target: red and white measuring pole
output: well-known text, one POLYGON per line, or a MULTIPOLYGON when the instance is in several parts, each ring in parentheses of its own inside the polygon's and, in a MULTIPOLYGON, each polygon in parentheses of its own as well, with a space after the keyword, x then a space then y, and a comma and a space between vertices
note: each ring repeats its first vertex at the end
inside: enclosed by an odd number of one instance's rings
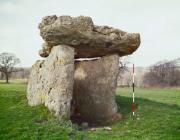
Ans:
POLYGON ((132 74, 133 81, 132 85, 133 91, 133 98, 132 107, 133 117, 135 114, 135 103, 134 96, 135 96, 134 93, 135 95, 134 90, 135 83, 134 85, 135 75, 135 68, 133 63, 133 76, 132 74))

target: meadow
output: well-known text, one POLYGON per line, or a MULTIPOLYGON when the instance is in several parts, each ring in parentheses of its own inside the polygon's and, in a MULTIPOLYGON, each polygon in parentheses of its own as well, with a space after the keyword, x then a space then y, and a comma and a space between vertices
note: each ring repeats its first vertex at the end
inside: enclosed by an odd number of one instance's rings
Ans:
POLYGON ((132 92, 131 88, 118 88, 117 91, 116 99, 118 106, 118 111, 123 114, 123 119, 113 123, 110 127, 112 128, 112 131, 104 130, 102 126, 93 131, 89 128, 85 129, 81 126, 76 125, 71 123, 71 121, 62 121, 52 116, 50 112, 42 105, 34 107, 28 106, 26 96, 26 89, 27 85, 22 82, 14 82, 10 81, 10 84, 5 84, 2 80, 0 83, 0 140, 8 139, 21 140, 88 140, 142 140, 180 140, 180 88, 136 88, 135 96, 136 95, 135 101, 137 106, 136 113, 135 117, 132 116, 131 108, 132 98, 132 92))

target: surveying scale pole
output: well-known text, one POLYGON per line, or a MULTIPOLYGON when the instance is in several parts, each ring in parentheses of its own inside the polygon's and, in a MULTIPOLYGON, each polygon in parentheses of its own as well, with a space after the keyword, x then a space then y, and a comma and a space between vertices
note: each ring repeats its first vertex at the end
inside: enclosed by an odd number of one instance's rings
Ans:
POLYGON ((135 87, 134 82, 135 76, 134 72, 135 73, 134 63, 133 66, 133 75, 132 76, 133 80, 132 83, 133 81, 132 85, 133 93, 133 98, 132 107, 133 117, 135 114, 135 106, 134 93, 134 85, 135 87))

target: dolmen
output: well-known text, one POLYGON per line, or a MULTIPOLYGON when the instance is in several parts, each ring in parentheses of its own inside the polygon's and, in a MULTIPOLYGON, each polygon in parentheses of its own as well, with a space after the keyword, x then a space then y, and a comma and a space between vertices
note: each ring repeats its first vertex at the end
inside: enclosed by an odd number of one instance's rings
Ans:
POLYGON ((115 100, 115 96, 117 83, 117 78, 119 71, 119 57, 132 54, 140 46, 140 35, 137 33, 128 33, 121 30, 106 26, 96 26, 90 17, 81 16, 77 17, 63 16, 58 16, 54 15, 44 17, 39 25, 40 34, 44 41, 42 48, 39 52, 39 55, 45 59, 43 60, 39 60, 32 66, 30 76, 28 82, 27 94, 28 104, 32 106, 43 104, 56 116, 61 119, 73 119, 73 118, 90 123, 95 123, 100 124, 105 123, 109 123, 121 118, 121 114, 117 112, 117 105, 115 100))

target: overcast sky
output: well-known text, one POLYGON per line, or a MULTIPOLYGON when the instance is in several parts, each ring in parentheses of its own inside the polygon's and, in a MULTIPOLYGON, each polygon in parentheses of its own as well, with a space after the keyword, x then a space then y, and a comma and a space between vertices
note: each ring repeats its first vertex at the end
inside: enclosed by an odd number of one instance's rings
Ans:
POLYGON ((118 28, 128 32, 139 32, 141 36, 141 43, 140 47, 131 57, 131 61, 138 66, 148 66, 160 60, 169 59, 174 59, 180 56, 180 0, 0 0, 0 53, 5 52, 9 52, 13 53, 21 59, 21 66, 31 66, 37 59, 41 59, 38 55, 38 51, 41 47, 43 41, 39 35, 38 24, 41 20, 41 18, 47 15, 66 15, 77 16, 82 15, 87 16, 91 16, 95 24, 100 25, 106 25, 118 28))

